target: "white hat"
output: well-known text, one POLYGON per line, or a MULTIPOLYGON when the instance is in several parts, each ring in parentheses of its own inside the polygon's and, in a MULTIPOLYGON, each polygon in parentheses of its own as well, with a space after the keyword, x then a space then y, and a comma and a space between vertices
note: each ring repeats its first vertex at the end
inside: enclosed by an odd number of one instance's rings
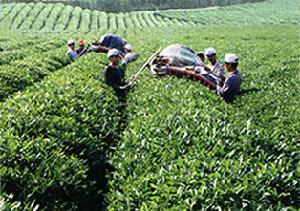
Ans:
POLYGON ((71 46, 69 45, 74 45, 75 43, 75 41, 71 39, 71 40, 68 41, 68 45, 71 46))
POLYGON ((210 56, 214 54, 216 54, 216 50, 214 48, 210 47, 211 48, 207 48, 205 51, 205 55, 207 56, 210 56))
POLYGON ((127 44, 123 47, 126 49, 130 51, 132 51, 133 50, 131 45, 129 44, 127 44))
POLYGON ((120 54, 118 50, 116 49, 113 49, 109 50, 107 54, 107 58, 110 58, 112 56, 119 56, 120 54))
POLYGON ((225 60, 224 58, 225 63, 238 63, 239 61, 238 57, 234 54, 230 53, 227 53, 225 56, 225 60))

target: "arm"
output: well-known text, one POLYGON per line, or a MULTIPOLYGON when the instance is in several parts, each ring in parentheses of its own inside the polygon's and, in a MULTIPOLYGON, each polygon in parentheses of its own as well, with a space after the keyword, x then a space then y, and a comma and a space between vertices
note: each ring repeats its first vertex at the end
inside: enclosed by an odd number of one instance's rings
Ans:
POLYGON ((138 54, 128 53, 126 55, 125 53, 122 63, 123 63, 127 64, 134 61, 138 58, 138 54))
POLYGON ((223 85, 224 86, 220 86, 218 83, 217 88, 217 94, 221 96, 223 96, 227 94, 229 92, 232 85, 232 84, 231 80, 226 79, 223 85))
POLYGON ((100 46, 102 45, 98 46, 99 51, 103 53, 107 53, 110 49, 104 46, 100 46))
POLYGON ((92 47, 90 49, 95 52, 100 53, 98 52, 107 53, 110 49, 104 46, 98 45, 92 45, 92 47))
POLYGON ((232 101, 234 98, 234 83, 233 78, 230 78, 226 79, 223 86, 221 86, 217 85, 217 94, 223 97, 226 102, 232 101))
POLYGON ((222 80, 224 80, 224 74, 225 70, 224 67, 218 64, 213 70, 213 74, 222 80))

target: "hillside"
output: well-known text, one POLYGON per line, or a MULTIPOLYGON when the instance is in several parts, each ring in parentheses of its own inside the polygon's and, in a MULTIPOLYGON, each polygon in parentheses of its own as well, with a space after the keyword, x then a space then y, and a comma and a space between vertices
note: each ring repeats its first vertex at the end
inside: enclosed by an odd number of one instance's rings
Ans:
MULTIPOLYGON (((112 1, 106 0, 47 0, 43 3, 63 3, 67 5, 76 6, 87 9, 104 11, 107 12, 115 12, 142 11, 156 10, 177 9, 200 8, 206 7, 219 6, 238 4, 249 2, 249 3, 265 1, 263 0, 236 0, 232 1, 232 0, 227 1, 219 0, 183 0, 185 1, 177 0, 163 0, 165 1, 157 0, 116 0, 112 1)), ((2 3, 20 3, 24 2, 26 3, 33 2, 37 2, 34 0, 3 0, 2 3)))
POLYGON ((74 32, 79 31, 82 33, 102 31, 107 31, 128 30, 140 28, 156 28, 176 26, 184 27, 189 26, 200 27, 207 25, 214 27, 218 27, 224 25, 235 27, 236 25, 240 26, 257 25, 262 24, 268 26, 276 24, 300 24, 300 17, 297 5, 297 1, 290 1, 282 5, 281 0, 270 0, 259 3, 247 4, 236 6, 229 6, 211 9, 196 9, 188 11, 169 11, 114 13, 107 13, 94 10, 82 9, 78 7, 67 6, 61 3, 55 4, 34 3, 24 4, 4 4, 0 6, 0 25, 8 27, 13 30, 24 32, 74 32), (273 16, 278 11, 280 11, 279 15, 273 16))
POLYGON ((299 25, 299 14, 296 0, 288 1, 283 5, 281 0, 273 0, 257 3, 230 6, 220 8, 150 12, 108 13, 83 9, 62 4, 28 3, 1 4, 0 9, 0 176, 1 181, 0 210, 221 210, 300 210, 300 151, 300 116, 299 101, 300 85, 299 60, 300 56, 299 25), (103 72, 107 59, 105 54, 90 53, 71 63, 66 54, 66 40, 82 38, 89 42, 110 31, 115 31, 129 41, 140 56, 137 61, 129 65, 126 71, 126 80, 133 76, 153 52, 172 43, 181 43, 199 51, 211 46, 216 48, 220 59, 228 52, 234 52, 240 59, 239 67, 243 79, 242 90, 233 103, 227 103, 219 96, 198 82, 185 77, 169 76, 154 79, 146 69, 124 99, 120 100, 109 86, 104 83, 103 72))

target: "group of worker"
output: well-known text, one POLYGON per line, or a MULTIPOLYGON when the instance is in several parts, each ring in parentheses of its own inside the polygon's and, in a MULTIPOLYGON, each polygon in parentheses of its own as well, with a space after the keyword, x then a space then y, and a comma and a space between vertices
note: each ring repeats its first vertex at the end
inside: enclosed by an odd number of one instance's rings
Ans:
POLYGON ((73 40, 69 40, 68 43, 68 52, 67 52, 71 60, 74 60, 84 54, 87 50, 87 48, 86 47, 83 39, 79 39, 77 43, 79 47, 76 50, 75 47, 75 41, 73 40))
POLYGON ((235 96, 239 93, 242 80, 241 79, 240 72, 238 69, 239 59, 235 54, 229 53, 225 54, 224 63, 225 61, 225 69, 224 66, 217 62, 217 53, 215 49, 210 47, 211 48, 207 48, 204 52, 200 52, 197 54, 202 61, 204 62, 205 57, 206 57, 209 63, 208 65, 204 67, 205 70, 210 73, 216 76, 218 80, 215 80, 216 86, 217 94, 221 96, 227 101, 229 102, 234 100, 235 96), (225 78, 225 70, 226 68, 227 73, 225 78))
POLYGON ((104 53, 108 53, 109 50, 113 49, 117 49, 119 52, 120 56, 122 56, 123 60, 123 62, 127 64, 137 59, 138 55, 132 53, 133 50, 131 45, 123 38, 117 35, 113 34, 104 34, 100 39, 93 42, 92 41, 92 45, 89 44, 86 46, 83 40, 84 39, 79 39, 77 43, 79 47, 75 48, 76 44, 74 40, 69 40, 68 43, 68 52, 67 52, 71 60, 74 60, 84 55, 89 52, 104 53))
MULTIPOLYGON (((105 82, 114 89, 117 93, 121 93, 129 89, 132 84, 131 82, 126 83, 124 79, 125 77, 125 69, 127 64, 137 59, 138 55, 133 53, 132 46, 123 38, 114 34, 106 34, 101 37, 99 41, 92 42, 92 45, 85 46, 84 42, 81 38, 78 42, 79 47, 75 50, 75 41, 71 40, 68 43, 68 53, 71 59, 74 60, 88 52, 98 52, 107 53, 107 57, 109 62, 104 71, 105 82)), ((225 64, 224 66, 217 61, 217 53, 215 49, 210 47, 203 52, 198 52, 196 56, 200 59, 200 63, 202 62, 204 70, 217 79, 214 81, 217 94, 223 97, 227 101, 232 101, 239 92, 241 84, 241 77, 238 69, 239 59, 235 54, 230 53, 226 54, 224 60, 225 64), (208 61, 208 65, 204 64, 206 57, 208 61), (225 68, 227 73, 225 78, 225 68)), ((194 72, 198 72, 196 68, 194 72)))

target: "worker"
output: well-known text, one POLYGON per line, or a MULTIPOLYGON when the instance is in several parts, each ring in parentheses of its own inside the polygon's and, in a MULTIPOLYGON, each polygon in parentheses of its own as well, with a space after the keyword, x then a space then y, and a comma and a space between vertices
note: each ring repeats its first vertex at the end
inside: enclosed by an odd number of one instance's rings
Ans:
POLYGON ((102 36, 99 41, 97 41, 93 42, 93 45, 94 51, 99 52, 107 53, 110 49, 116 49, 120 51, 120 53, 124 54, 125 50, 124 47, 127 43, 125 39, 117 35, 113 34, 106 34, 102 36))
POLYGON ((108 51, 107 56, 109 61, 109 65, 105 68, 104 72, 104 76, 106 84, 110 86, 115 90, 117 94, 119 94, 124 91, 128 90, 129 86, 130 87, 124 80, 125 75, 124 66, 120 67, 119 65, 121 58, 120 53, 118 49, 112 49, 108 51))
POLYGON ((203 51, 199 52, 198 51, 197 55, 199 59, 203 62, 205 61, 205 56, 203 51))
POLYGON ((79 47, 76 49, 77 56, 78 55, 83 55, 87 50, 87 48, 86 47, 83 39, 79 39, 77 43, 79 47))
POLYGON ((122 63, 126 63, 127 64, 134 61, 138 58, 138 54, 134 54, 133 51, 133 49, 131 45, 127 43, 127 41, 123 38, 117 35, 113 34, 106 34, 102 36, 99 41, 93 42, 93 44, 91 48, 90 49, 95 52, 101 52, 106 53, 111 49, 115 49, 119 50, 121 58, 122 58, 122 63))
POLYGON ((67 52, 71 60, 75 60, 78 56, 78 55, 75 49, 75 41, 73 40, 69 40, 68 43, 68 52, 67 52))
POLYGON ((217 53, 215 49, 210 47, 205 50, 205 55, 207 58, 209 62, 209 63, 205 68, 205 70, 211 73, 219 78, 219 79, 224 80, 224 68, 221 64, 217 62, 216 53, 217 53))
POLYGON ((125 49, 124 48, 127 43, 125 39, 117 35, 113 34, 105 34, 100 38, 99 42, 101 46, 104 46, 110 49, 114 49, 113 48, 118 50, 123 54, 125 53, 125 49))
POLYGON ((241 78, 239 70, 237 68, 239 63, 239 59, 238 58, 235 54, 229 53, 225 55, 225 60, 224 58, 225 64, 225 68, 228 73, 225 79, 224 84, 217 83, 217 94, 218 94, 223 97, 226 102, 230 102, 234 100, 235 96, 239 93, 241 84, 241 78))
POLYGON ((130 44, 126 44, 124 47, 124 56, 122 62, 123 63, 127 64, 126 65, 130 63, 131 62, 135 61, 138 57, 140 55, 136 54, 135 54, 132 52, 133 50, 132 46, 130 44))

